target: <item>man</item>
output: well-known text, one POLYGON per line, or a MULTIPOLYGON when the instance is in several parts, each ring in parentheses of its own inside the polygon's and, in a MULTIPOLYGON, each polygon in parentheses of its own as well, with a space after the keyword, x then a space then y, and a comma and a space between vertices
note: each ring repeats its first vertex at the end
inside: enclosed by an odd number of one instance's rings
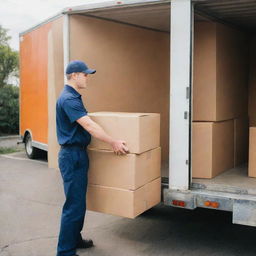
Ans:
POLYGON ((96 123, 87 115, 87 111, 84 106, 79 91, 81 89, 85 89, 88 75, 96 73, 96 70, 90 69, 84 62, 75 60, 69 63, 66 69, 67 82, 57 101, 56 108, 56 113, 57 133, 58 141, 61 146, 58 159, 61 173, 63 179, 64 189, 66 199, 63 207, 57 252, 57 256, 76 256, 76 248, 88 248, 93 246, 92 240, 84 240, 81 235, 81 231, 83 226, 86 208, 87 174, 89 165, 89 161, 86 149, 91 139, 91 135, 111 145, 114 152, 119 155, 128 153, 128 149, 125 142, 121 140, 117 140, 111 137, 96 123))

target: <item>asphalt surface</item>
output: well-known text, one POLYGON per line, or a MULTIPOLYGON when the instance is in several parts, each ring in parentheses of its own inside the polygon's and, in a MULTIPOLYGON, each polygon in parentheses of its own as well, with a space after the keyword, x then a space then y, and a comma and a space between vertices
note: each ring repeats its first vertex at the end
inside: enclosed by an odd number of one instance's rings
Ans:
POLYGON ((21 144, 17 144, 18 140, 19 142, 19 137, 18 135, 14 135, 12 136, 7 136, 1 137, 0 135, 0 147, 4 147, 4 148, 8 147, 15 148, 20 150, 24 149, 24 145, 23 143, 21 144))
MULTIPOLYGON (((193 211, 174 208, 158 205, 135 219, 127 219, 88 211, 86 216, 83 236, 94 239, 95 247, 87 250, 81 250, 77 252, 80 256, 90 255, 101 256, 160 256, 165 255, 182 256, 186 255, 203 256, 256 255, 256 228, 237 225, 232 225, 232 213, 202 209, 197 209, 193 211)), ((7 155, 0 155, 0 256, 55 256, 61 209, 64 198, 61 178, 58 170, 48 169, 46 159, 36 160, 28 160, 24 152, 20 152, 7 155)))

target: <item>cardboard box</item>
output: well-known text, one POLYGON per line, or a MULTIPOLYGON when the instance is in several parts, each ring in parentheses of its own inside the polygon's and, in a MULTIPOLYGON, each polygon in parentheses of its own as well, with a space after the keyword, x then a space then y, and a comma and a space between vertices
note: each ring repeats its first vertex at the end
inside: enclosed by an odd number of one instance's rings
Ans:
POLYGON ((200 21, 195 23, 194 63, 193 98, 193 121, 220 121, 227 120, 246 115, 248 111, 248 67, 249 63, 248 58, 248 39, 245 33, 215 22, 200 21))
POLYGON ((240 165, 248 161, 248 157, 249 139, 249 119, 246 117, 242 118, 234 119, 234 165, 235 167, 240 165))
POLYGON ((161 149, 159 146, 158 148, 145 152, 141 154, 129 154, 122 156, 116 156, 113 152, 109 151, 90 149, 88 151, 90 161, 89 178, 88 180, 90 184, 106 186, 134 190, 157 178, 161 176, 161 149))
POLYGON ((234 123, 233 119, 228 121, 218 122, 193 122, 192 131, 193 136, 192 139, 192 174, 193 178, 212 178, 224 171, 230 169, 234 167, 234 123))
POLYGON ((105 213, 130 218, 134 218, 142 213, 147 210, 151 208, 159 203, 161 198, 161 179, 160 177, 156 179, 135 190, 128 190, 111 187, 95 185, 88 185, 87 198, 87 209, 93 211, 105 213))
POLYGON ((256 177, 256 127, 250 127, 249 134, 249 159, 248 176, 251 177, 256 177))
MULTIPOLYGON (((144 152, 155 148, 160 146, 160 114, 154 113, 137 113, 115 112, 96 112, 89 114, 92 120, 96 122, 112 137, 126 141, 127 145, 129 149, 130 153, 134 153, 139 154, 144 152)), ((103 142, 93 137, 89 148, 93 148, 107 150, 112 150, 109 144, 103 142)))

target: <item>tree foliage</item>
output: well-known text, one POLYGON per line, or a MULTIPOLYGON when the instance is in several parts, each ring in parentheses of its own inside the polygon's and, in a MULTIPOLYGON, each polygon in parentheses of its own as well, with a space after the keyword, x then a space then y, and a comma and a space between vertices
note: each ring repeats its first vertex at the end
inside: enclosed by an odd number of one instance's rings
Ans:
POLYGON ((8 30, 4 28, 0 25, 0 134, 15 134, 19 133, 19 88, 15 86, 8 85, 8 78, 15 76, 18 76, 18 53, 12 49, 9 45, 9 40, 12 38, 7 34, 8 30))
POLYGON ((7 82, 8 78, 11 76, 18 76, 18 63, 19 63, 17 51, 12 50, 10 46, 9 45, 10 36, 7 35, 7 29, 4 29, 0 24, 0 88, 4 87, 4 86, 7 82))
POLYGON ((2 88, 0 88, 0 134, 18 134, 19 132, 19 88, 14 86, 8 85, 6 85, 2 88))
POLYGON ((11 38, 11 37, 7 35, 8 30, 4 28, 0 25, 0 45, 8 45, 8 43, 11 38))

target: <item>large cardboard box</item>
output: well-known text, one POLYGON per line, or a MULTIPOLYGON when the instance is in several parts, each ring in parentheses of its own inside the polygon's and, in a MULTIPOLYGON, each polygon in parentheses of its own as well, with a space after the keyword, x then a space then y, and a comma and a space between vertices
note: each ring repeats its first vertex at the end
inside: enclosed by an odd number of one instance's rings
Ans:
POLYGON ((158 148, 145 152, 141 154, 129 154, 121 156, 116 156, 113 152, 109 151, 90 149, 88 151, 90 161, 89 178, 88 180, 90 184, 106 186, 127 189, 134 190, 157 178, 161 176, 161 149, 159 146, 158 148))
MULTIPOLYGON (((117 139, 121 139, 126 141, 130 153, 134 153, 139 154, 146 151, 153 149, 160 146, 160 114, 154 113, 136 113, 114 112, 96 112, 89 114, 92 119, 96 122, 111 136, 117 139)), ((110 145, 99 140, 93 137, 89 148, 103 149, 108 150, 112 150, 110 145)))
POLYGON ((234 119, 234 165, 235 167, 240 165, 248 161, 248 157, 249 139, 249 119, 246 117, 242 117, 244 118, 240 118, 234 119))
POLYGON ((249 134, 249 165, 248 176, 251 177, 256 177, 256 127, 250 127, 249 134))
POLYGON ((248 39, 245 33, 215 22, 200 21, 195 23, 194 62, 193 98, 193 121, 220 121, 227 120, 246 115, 248 107, 248 39))
POLYGON ((100 212, 130 218, 134 218, 149 209, 156 205, 160 202, 161 192, 161 179, 160 177, 156 179, 135 190, 129 190, 97 185, 93 185, 89 184, 87 194, 87 208, 88 210, 100 212))
POLYGON ((193 122, 192 131, 193 136, 192 139, 192 174, 193 178, 212 178, 217 175, 224 171, 234 167, 234 120, 227 120, 229 121, 215 122, 193 122))

